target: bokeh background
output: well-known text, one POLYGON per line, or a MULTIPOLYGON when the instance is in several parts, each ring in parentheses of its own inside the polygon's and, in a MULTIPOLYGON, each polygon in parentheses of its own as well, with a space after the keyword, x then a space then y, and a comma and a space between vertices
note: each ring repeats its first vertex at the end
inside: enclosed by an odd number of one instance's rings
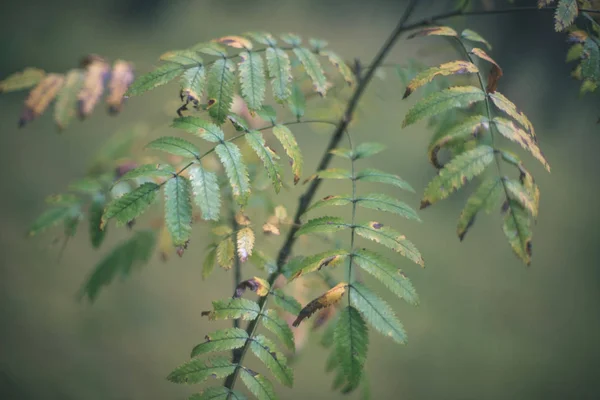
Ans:
MULTIPOLYGON (((429 399, 592 399, 600 397, 600 266, 597 150, 600 144, 597 97, 578 98, 578 85, 569 78, 570 66, 563 64, 566 48, 563 34, 554 33, 551 13, 532 13, 449 20, 450 25, 475 29, 495 45, 491 55, 505 68, 499 89, 524 110, 536 126, 541 145, 553 168, 549 175, 531 157, 525 157, 542 190, 540 218, 534 231, 533 266, 525 268, 513 255, 501 231, 500 215, 481 217, 462 244, 455 236, 455 224, 468 190, 421 213, 423 224, 389 220, 417 244, 427 261, 425 270, 394 257, 414 282, 422 302, 413 308, 380 291, 397 311, 410 336, 407 346, 398 346, 373 332, 367 366, 374 398, 429 399)), ((156 257, 149 265, 104 290, 94 304, 76 301, 76 292, 97 261, 128 233, 114 228, 100 251, 91 250, 84 232, 70 243, 60 263, 51 233, 32 240, 24 239, 27 226, 43 209, 45 196, 62 191, 70 181, 81 177, 95 151, 113 132, 144 120, 154 127, 170 121, 164 105, 176 95, 176 85, 130 100, 121 115, 112 118, 101 112, 57 135, 49 113, 22 130, 16 129, 24 92, 0 96, 0 182, 0 397, 4 399, 178 399, 200 389, 167 383, 164 376, 187 358, 191 348, 219 325, 200 318, 200 311, 210 308, 210 299, 230 296, 231 274, 220 270, 206 283, 199 275, 207 231, 196 226, 193 242, 185 256, 163 263, 156 257)), ((258 29, 324 38, 344 57, 370 60, 401 14, 406 2, 378 0, 229 1, 101 0, 93 2, 28 0, 3 2, 0 20, 0 78, 29 65, 60 72, 73 67, 83 55, 94 52, 113 60, 120 57, 134 61, 139 71, 148 71, 162 52, 220 36, 258 29)), ((362 105, 364 112, 353 130, 356 141, 381 140, 391 147, 371 165, 402 175, 421 193, 434 171, 424 155, 431 134, 424 125, 400 130, 400 120, 412 102, 401 100, 403 88, 391 68, 384 80, 374 80, 362 105)), ((295 389, 276 387, 282 399, 343 398, 330 390, 333 377, 324 373, 325 353, 314 336, 295 363, 295 389)), ((425 40, 399 43, 387 62, 404 62, 413 56, 428 64, 451 58, 443 42, 423 50, 425 40)), ((299 126, 296 130, 309 169, 314 167, 327 140, 326 132, 299 126)), ((451 1, 420 1, 414 19, 449 9, 451 1)), ((279 201, 293 209, 300 187, 284 193, 279 201)), ((350 189, 342 184, 321 189, 319 196, 350 189)), ((418 208, 418 195, 402 194, 404 200, 418 208)), ((314 245, 296 247, 297 254, 316 251, 314 245)), ((269 239, 265 249, 275 252, 279 239, 269 239)), ((243 276, 258 274, 249 265, 243 276)))

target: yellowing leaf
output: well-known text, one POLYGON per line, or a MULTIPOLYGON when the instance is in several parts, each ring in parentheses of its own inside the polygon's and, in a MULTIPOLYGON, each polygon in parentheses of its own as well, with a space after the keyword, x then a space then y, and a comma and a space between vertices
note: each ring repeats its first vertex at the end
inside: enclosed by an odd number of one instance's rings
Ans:
POLYGON ((296 327, 305 319, 310 317, 314 313, 318 310, 324 308, 328 307, 338 302, 342 297, 346 291, 348 284, 344 282, 341 282, 334 287, 315 299, 308 303, 300 312, 295 320, 292 325, 296 327))
POLYGON ((225 36, 214 40, 214 42, 221 43, 234 48, 245 49, 252 49, 253 46, 251 41, 243 37, 239 36, 225 36))
POLYGON ((22 126, 40 116, 48 106, 51 101, 55 98, 62 86, 64 81, 64 76, 59 74, 47 74, 40 82, 30 93, 25 102, 25 105, 20 118, 19 125, 22 126))
POLYGON ((9 76, 5 79, 0 82, 0 93, 15 91, 25 89, 32 87, 36 85, 44 78, 45 74, 43 70, 36 68, 27 68, 20 72, 15 73, 9 76))
POLYGON ((132 64, 122 60, 116 60, 112 68, 111 77, 108 86, 109 94, 106 100, 109 107, 109 111, 112 113, 117 113, 122 109, 125 94, 132 83, 134 79, 133 68, 132 64))
POLYGON ((537 144, 528 133, 523 130, 510 120, 496 116, 493 121, 499 133, 506 138, 519 144, 524 149, 528 151, 538 160, 542 163, 548 172, 550 172, 550 167, 543 154, 537 144))
POLYGON ((273 127, 272 131, 274 135, 282 145, 286 153, 291 160, 291 164, 294 177, 294 184, 297 184, 302 174, 303 164, 303 158, 296 140, 291 131, 284 125, 277 125, 273 127))
POLYGON ((249 227, 246 227, 238 231, 237 236, 237 250, 240 261, 243 262, 247 261, 248 257, 252 255, 252 251, 254 246, 255 238, 253 230, 249 227))
POLYGON ((502 68, 483 50, 479 48, 473 48, 470 53, 475 55, 480 58, 487 61, 492 64, 492 68, 488 76, 488 81, 486 91, 488 93, 494 93, 496 90, 498 81, 503 74, 502 68))
POLYGON ((262 297, 266 296, 269 292, 270 286, 268 282, 262 279, 257 277, 253 277, 253 278, 240 282, 235 289, 234 298, 240 298, 247 289, 255 292, 258 296, 262 297))
POLYGON ((467 61, 459 60, 442 64, 437 67, 433 67, 425 70, 416 75, 409 83, 403 96, 404 99, 411 94, 418 88, 432 81, 437 76, 445 76, 457 74, 476 73, 480 70, 475 65, 467 61))
POLYGON ((355 83, 355 76, 353 72, 346 62, 337 54, 329 50, 325 50, 320 52, 321 55, 328 57, 329 61, 336 67, 348 85, 351 86, 355 83))
POLYGON ((86 68, 86 75, 82 89, 78 95, 79 105, 79 114, 82 119, 90 115, 102 95, 104 91, 104 84, 110 73, 110 66, 106 61, 99 57, 95 56, 91 56, 90 61, 86 68))
POLYGON ((508 115, 515 120, 528 131, 532 138, 536 140, 535 132, 532 124, 526 115, 517 109, 516 105, 503 95, 499 92, 493 92, 495 93, 490 93, 489 97, 497 108, 508 115))
POLYGON ((67 126, 76 114, 77 96, 83 83, 84 77, 83 70, 75 69, 68 72, 66 76, 64 85, 61 89, 57 96, 54 115, 55 121, 59 129, 65 129, 67 126))
POLYGON ((453 29, 449 27, 442 26, 440 27, 429 27, 423 28, 409 35, 406 39, 411 39, 416 37, 425 36, 451 36, 456 37, 458 36, 457 32, 453 29))
POLYGON ((226 238, 219 243, 217 247, 217 262, 222 269, 230 270, 233 266, 234 254, 234 250, 235 246, 232 238, 226 238))
POLYGON ((466 29, 462 31, 461 36, 462 38, 470 41, 477 42, 485 44, 488 48, 489 50, 493 49, 490 43, 475 31, 468 29, 466 29))

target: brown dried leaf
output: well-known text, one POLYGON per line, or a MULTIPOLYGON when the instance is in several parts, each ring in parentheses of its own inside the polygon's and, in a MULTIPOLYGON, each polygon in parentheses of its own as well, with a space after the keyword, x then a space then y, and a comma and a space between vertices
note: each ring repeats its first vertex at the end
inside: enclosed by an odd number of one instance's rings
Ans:
POLYGON ((237 250, 239 258, 241 262, 245 262, 252 254, 253 249, 255 241, 255 236, 253 230, 249 227, 245 227, 237 232, 237 250))
POLYGON ((270 287, 267 281, 257 277, 252 278, 241 282, 237 285, 233 298, 238 298, 242 296, 244 292, 248 289, 256 293, 258 296, 263 297, 269 293, 270 287))
POLYGON ((246 226, 250 225, 251 222, 248 216, 247 216, 241 212, 238 212, 235 216, 235 220, 237 224, 242 226, 246 226))
POLYGON ((221 43, 229 46, 234 48, 245 49, 249 50, 253 48, 253 45, 251 41, 243 37, 239 36, 226 36, 213 40, 215 42, 221 43))
POLYGON ((94 55, 84 62, 86 64, 86 76, 84 82, 83 87, 78 96, 79 106, 79 116, 82 118, 89 116, 98 102, 104 91, 104 84, 110 73, 110 65, 103 59, 94 55))
POLYGON ((123 105, 125 93, 133 81, 134 80, 133 67, 131 63, 122 60, 118 60, 114 63, 108 87, 109 89, 109 94, 106 100, 109 107, 109 112, 114 113, 119 113, 123 105))
POLYGON ((27 123, 35 119, 41 115, 56 96, 64 83, 64 76, 59 74, 47 74, 40 82, 29 94, 25 102, 25 105, 19 121, 19 126, 23 126, 27 123))
POLYGON ((308 303, 300 312, 298 316, 292 325, 296 327, 305 319, 310 317, 314 313, 319 310, 330 306, 338 302, 341 298, 345 292, 349 284, 342 282, 315 299, 308 303))
POLYGON ((280 230, 278 226, 274 224, 268 222, 264 224, 263 223, 262 230, 263 228, 263 233, 267 234, 280 235, 280 230))
POLYGON ((473 48, 470 53, 475 55, 480 58, 487 61, 492 64, 492 68, 488 76, 488 80, 486 90, 487 93, 492 93, 496 92, 498 80, 503 76, 503 71, 501 67, 483 50, 479 48, 473 48))

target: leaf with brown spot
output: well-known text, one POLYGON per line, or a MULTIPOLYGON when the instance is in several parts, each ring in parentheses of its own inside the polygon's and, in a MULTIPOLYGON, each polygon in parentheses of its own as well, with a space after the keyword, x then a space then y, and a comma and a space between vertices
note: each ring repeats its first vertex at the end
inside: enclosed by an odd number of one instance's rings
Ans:
POLYGON ((469 198, 465 206, 460 215, 457 227, 457 234, 461 242, 473 224, 478 213, 483 210, 489 213, 499 201, 503 194, 503 186, 501 180, 496 177, 492 178, 489 178, 483 182, 473 194, 469 198))
POLYGON ((528 131, 533 140, 537 140, 536 137, 534 128, 532 124, 526 115, 517 109, 516 105, 513 103, 501 93, 497 91, 493 93, 490 93, 489 97, 494 105, 500 110, 514 119, 523 127, 528 131))
POLYGON ((477 115, 470 117, 459 123, 450 127, 447 131, 442 131, 437 135, 434 136, 433 140, 430 144, 428 150, 428 157, 430 161, 436 168, 440 169, 444 166, 438 161, 438 154, 440 150, 447 146, 451 146, 453 144, 462 142, 479 137, 480 133, 481 132, 489 129, 489 121, 487 117, 482 115, 477 115))
POLYGON ((110 65, 103 59, 99 57, 94 57, 86 67, 86 74, 82 89, 78 95, 79 107, 79 116, 82 118, 88 117, 92 112, 97 103, 104 92, 104 87, 106 79, 109 77, 110 71, 110 65))
POLYGON ((403 96, 403 99, 407 97, 420 87, 432 81, 436 76, 446 76, 458 74, 477 73, 479 70, 473 63, 461 60, 458 60, 442 64, 439 66, 426 69, 415 76, 409 83, 403 96))
POLYGON ((407 37, 407 39, 411 39, 416 37, 425 36, 449 36, 456 37, 458 36, 457 32, 453 29, 449 27, 443 26, 438 27, 429 27, 423 28, 414 32, 407 37))
POLYGON ((492 64, 492 68, 488 76, 488 80, 486 90, 487 93, 494 93, 496 90, 498 81, 503 75, 503 71, 501 67, 483 50, 479 48, 473 48, 470 53, 492 64))
POLYGON ((537 160, 541 162, 548 172, 550 172, 550 167, 538 145, 534 139, 525 131, 517 126, 514 122, 504 118, 496 117, 493 121, 499 133, 506 138, 520 145, 524 149, 531 153, 537 160))
POLYGON ((335 249, 313 255, 302 259, 303 260, 296 265, 295 264, 293 269, 288 269, 285 274, 290 281, 298 278, 299 277, 312 272, 317 271, 324 267, 331 266, 331 267, 339 265, 342 261, 348 257, 350 253, 343 249, 335 249))
POLYGON ((310 317, 314 313, 319 310, 330 306, 338 302, 342 297, 346 291, 348 284, 344 282, 340 282, 340 283, 317 298, 308 303, 300 312, 295 320, 292 325, 297 328, 303 320, 310 317))
POLYGON ((246 38, 239 36, 226 36, 219 38, 212 41, 219 43, 224 44, 231 47, 241 49, 247 49, 249 50, 253 48, 252 42, 246 38))
POLYGON ((237 232, 237 248, 238 256, 241 262, 245 262, 252 254, 254 246, 255 240, 255 236, 253 230, 249 227, 245 227, 237 232))
POLYGON ((57 96, 64 82, 64 76, 59 74, 47 74, 29 94, 25 102, 25 105, 19 121, 19 126, 23 126, 27 123, 34 120, 42 114, 48 106, 51 101, 57 96))
POLYGON ((237 285, 233 298, 240 298, 247 289, 255 292, 258 296, 262 297, 266 296, 269 292, 270 286, 268 282, 262 279, 257 277, 252 278, 241 282, 237 285))
POLYGON ((109 111, 112 113, 118 113, 122 109, 125 94, 132 83, 134 79, 133 66, 131 63, 122 60, 118 60, 114 63, 110 79, 108 84, 109 94, 106 100, 109 107, 109 111))
POLYGON ((27 68, 20 72, 14 73, 6 78, 0 82, 0 93, 16 91, 25 89, 30 88, 36 85, 43 79, 45 75, 45 71, 37 68, 27 68))
POLYGON ((503 230, 514 252, 526 265, 530 265, 532 253, 532 242, 531 219, 527 211, 514 200, 509 200, 507 203, 507 210, 504 216, 503 230))

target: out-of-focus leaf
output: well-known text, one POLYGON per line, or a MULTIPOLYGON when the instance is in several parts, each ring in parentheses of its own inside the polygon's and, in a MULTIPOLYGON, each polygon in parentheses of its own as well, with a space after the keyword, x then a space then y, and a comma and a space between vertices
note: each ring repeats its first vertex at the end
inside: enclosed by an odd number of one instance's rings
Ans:
POLYGON ((165 199, 164 203, 165 209, 165 223, 173 241, 174 246, 185 246, 191 234, 192 213, 191 192, 191 185, 189 180, 181 175, 168 180, 164 186, 164 193, 165 199))
POLYGON ((104 85, 110 74, 110 65, 102 58, 95 56, 89 56, 89 62, 86 67, 86 73, 82 88, 78 95, 79 115, 82 118, 88 117, 92 112, 94 108, 100 99, 104 92, 104 85))
POLYGON ((85 75, 83 71, 78 69, 70 70, 66 75, 65 82, 57 96, 54 115, 55 121, 59 129, 65 129, 69 124, 76 114, 76 110, 78 98, 78 94, 82 87, 85 75))
POLYGON ((46 109, 52 100, 56 97, 63 85, 64 81, 64 76, 59 74, 49 74, 44 76, 29 94, 26 100, 19 122, 19 126, 23 126, 27 123, 32 121, 41 115, 46 109))
POLYGON ((417 89, 422 86, 432 81, 436 76, 446 76, 459 74, 476 73, 480 70, 475 65, 467 61, 459 60, 441 64, 440 66, 427 69, 417 74, 409 83, 402 98, 407 97, 417 89))
POLYGON ((116 60, 113 67, 108 85, 109 93, 106 101, 109 107, 109 111, 112 113, 119 113, 124 103, 125 94, 132 83, 133 83, 134 79, 133 65, 131 63, 121 60, 116 60))
POLYGON ((100 229, 104 229, 109 219, 115 218, 118 226, 126 224, 146 211, 155 200, 159 185, 150 182, 146 182, 130 192, 122 196, 111 201, 107 206, 101 220, 100 229))
POLYGON ((22 90, 25 89, 30 88, 36 85, 44 78, 45 74, 43 70, 36 68, 27 68, 22 71, 10 75, 0 82, 0 93, 22 90))
POLYGON ((295 47, 293 50, 296 56, 299 60, 312 81, 315 91, 322 96, 325 96, 328 89, 331 85, 325 76, 319 60, 316 55, 306 48, 300 47, 295 47))

